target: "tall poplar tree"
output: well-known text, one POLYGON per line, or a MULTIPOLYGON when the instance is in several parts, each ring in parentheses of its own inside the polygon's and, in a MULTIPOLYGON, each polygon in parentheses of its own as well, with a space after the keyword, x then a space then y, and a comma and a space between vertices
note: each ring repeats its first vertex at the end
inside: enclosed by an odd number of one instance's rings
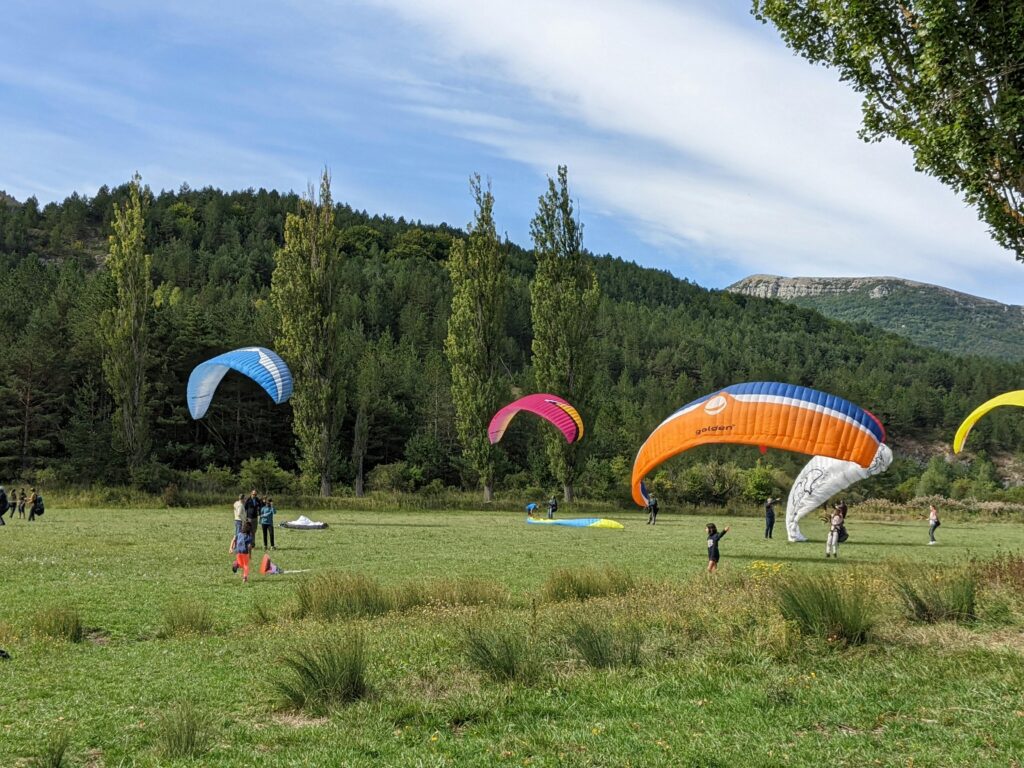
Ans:
POLYGON ((488 440, 487 427, 490 419, 508 393, 507 383, 502 374, 500 351, 505 342, 504 325, 504 300, 508 280, 493 217, 493 195, 489 186, 483 187, 479 175, 474 175, 469 181, 477 208, 467 239, 453 241, 447 263, 453 289, 452 306, 444 348, 452 370, 452 399, 455 406, 457 431, 467 463, 479 476, 484 488, 485 501, 492 501, 497 453, 488 440))
POLYGON ((140 176, 136 174, 129 185, 128 199, 123 205, 115 206, 107 265, 114 289, 114 303, 102 314, 101 329, 104 351, 102 368, 115 405, 113 417, 113 441, 115 451, 123 455, 129 472, 134 474, 145 462, 149 452, 148 385, 146 379, 148 330, 147 317, 152 298, 151 259, 145 252, 145 197, 140 176))
POLYGON ((305 476, 318 483, 320 496, 330 496, 339 454, 338 435, 346 407, 344 325, 346 299, 341 282, 342 257, 335 225, 329 173, 326 169, 322 174, 318 200, 311 186, 306 199, 300 201, 299 212, 286 215, 284 246, 276 252, 271 289, 271 301, 277 315, 278 328, 275 342, 277 349, 292 370, 294 387, 292 399, 293 425, 299 456, 299 467, 305 476))
MULTIPOLYGON (((583 412, 590 399, 595 363, 595 348, 593 334, 600 295, 598 283, 591 263, 582 251, 582 227, 575 218, 568 188, 566 166, 558 166, 557 182, 549 177, 547 192, 539 198, 538 212, 530 224, 537 266, 531 288, 531 309, 533 329, 532 358, 537 391, 559 394, 583 412)), ((577 444, 567 444, 557 430, 545 430, 544 437, 551 470, 563 486, 565 500, 572 502, 577 471, 577 444)))

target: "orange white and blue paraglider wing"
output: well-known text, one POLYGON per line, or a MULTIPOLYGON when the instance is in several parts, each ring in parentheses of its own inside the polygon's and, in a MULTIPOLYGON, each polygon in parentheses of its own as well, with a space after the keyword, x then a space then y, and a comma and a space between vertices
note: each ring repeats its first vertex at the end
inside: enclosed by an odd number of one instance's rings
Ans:
POLYGON ((562 398, 551 394, 540 393, 525 396, 502 408, 493 416, 488 429, 489 441, 494 444, 500 441, 510 422, 521 411, 530 412, 550 422, 562 432, 568 443, 573 443, 582 438, 584 430, 582 418, 576 409, 562 398))
POLYGON ((693 401, 671 415, 652 432, 638 452, 632 472, 632 497, 639 506, 646 506, 648 499, 642 480, 656 467, 671 457, 698 445, 722 443, 762 446, 854 462, 863 467, 869 466, 886 434, 878 419, 869 412, 840 397, 801 386, 774 382, 750 382, 733 385, 693 401))

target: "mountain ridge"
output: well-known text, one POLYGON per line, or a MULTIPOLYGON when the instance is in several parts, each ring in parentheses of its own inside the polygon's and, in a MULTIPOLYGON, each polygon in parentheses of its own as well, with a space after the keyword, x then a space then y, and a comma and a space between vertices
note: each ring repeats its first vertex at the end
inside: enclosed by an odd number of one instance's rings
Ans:
POLYGON ((829 317, 849 322, 864 322, 905 337, 924 345, 963 355, 981 355, 1010 360, 1024 360, 1024 306, 1004 304, 995 300, 972 295, 943 286, 888 276, 848 277, 792 277, 758 274, 749 276, 727 287, 727 291, 760 298, 771 298, 818 310, 829 317))

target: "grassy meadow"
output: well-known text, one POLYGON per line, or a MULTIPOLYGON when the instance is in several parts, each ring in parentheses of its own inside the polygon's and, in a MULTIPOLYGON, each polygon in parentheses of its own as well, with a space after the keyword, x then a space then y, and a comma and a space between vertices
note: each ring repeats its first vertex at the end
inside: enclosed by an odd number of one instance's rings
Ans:
POLYGON ((57 765, 89 766, 578 765, 608 766, 871 765, 1021 765, 1024 746, 1024 524, 1006 522, 945 522, 932 548, 923 522, 871 522, 849 518, 850 538, 835 561, 823 558, 824 527, 808 519, 802 527, 813 543, 788 544, 780 521, 773 541, 764 541, 759 518, 716 518, 733 529, 723 540, 720 573, 705 575, 704 517, 664 515, 653 529, 639 513, 616 513, 625 531, 527 527, 520 515, 495 512, 306 512, 331 524, 327 531, 277 530, 276 563, 297 573, 241 581, 230 569, 231 512, 220 509, 133 510, 52 508, 35 524, 16 519, 0 530, 0 644, 12 657, 0 663, 0 766, 57 765), (815 584, 829 588, 840 619, 816 631, 779 597, 790 588, 801 602, 815 584), (954 594, 969 607, 923 621, 895 585, 902 584, 929 606, 954 594), (855 601, 867 632, 855 641, 844 636, 855 601))

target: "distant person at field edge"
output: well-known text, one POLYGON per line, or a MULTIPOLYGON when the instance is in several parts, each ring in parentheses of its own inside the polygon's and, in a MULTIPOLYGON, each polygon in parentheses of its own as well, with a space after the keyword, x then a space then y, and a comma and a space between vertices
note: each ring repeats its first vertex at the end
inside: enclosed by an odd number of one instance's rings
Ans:
POLYGON ((0 526, 5 525, 4 519, 3 518, 10 507, 10 504, 5 490, 3 486, 0 486, 0 526))
POLYGON ((245 498, 244 494, 240 494, 238 498, 233 505, 234 525, 236 537, 240 533, 244 517, 245 505, 245 498))
POLYGON ((774 498, 769 497, 765 503, 765 530, 764 539, 771 539, 775 522, 775 517, 774 504, 779 502, 780 498, 774 498))
POLYGON ((19 491, 18 502, 18 511, 20 519, 25 517, 25 509, 27 497, 24 487, 19 491))
POLYGON ((547 519, 553 519, 556 511, 557 513, 558 505, 557 500, 553 495, 547 503, 547 519))
POLYGON ((38 501, 39 497, 35 488, 31 488, 31 494, 28 501, 29 505, 29 514, 28 521, 30 522, 36 519, 38 512, 38 501))
POLYGON ((270 548, 276 550, 274 535, 274 516, 276 513, 272 498, 268 498, 262 507, 260 513, 259 521, 262 529, 263 541, 263 549, 266 550, 268 542, 268 531, 269 535, 270 548))
POLYGON ((826 542, 825 556, 838 558, 838 548, 840 533, 843 523, 843 518, 837 508, 834 508, 829 520, 829 531, 826 542))
POLYGON ((235 561, 232 567, 232 572, 237 573, 240 567, 243 572, 243 583, 248 582, 250 561, 250 553, 254 545, 254 540, 252 534, 252 526, 247 519, 243 524, 240 532, 235 538, 235 561))
POLYGON ((719 546, 719 542, 731 529, 727 526, 722 532, 718 532, 715 523, 708 523, 706 526, 708 554, 708 564, 707 571, 710 573, 716 572, 720 556, 719 546))
POLYGON ((935 530, 941 525, 936 507, 932 503, 929 510, 929 545, 933 545, 937 543, 934 534, 935 530))
POLYGON ((254 488, 244 503, 244 507, 246 520, 250 523, 252 532, 256 531, 258 519, 263 503, 257 494, 257 492, 254 488))
POLYGON ((647 508, 649 515, 647 524, 656 525, 657 515, 659 510, 657 498, 652 495, 648 503, 647 508))

